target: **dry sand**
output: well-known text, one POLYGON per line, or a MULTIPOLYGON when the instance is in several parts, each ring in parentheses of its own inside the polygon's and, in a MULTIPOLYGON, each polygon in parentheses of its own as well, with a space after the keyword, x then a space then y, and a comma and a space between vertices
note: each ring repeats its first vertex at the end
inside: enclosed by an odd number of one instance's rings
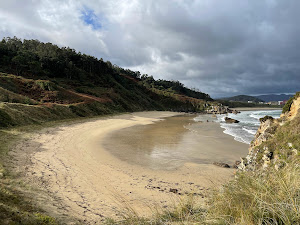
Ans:
MULTIPOLYGON (((163 209, 171 207, 188 193, 194 193, 195 198, 201 203, 208 189, 218 186, 233 177, 234 169, 227 169, 208 164, 199 164, 187 163, 176 169, 167 171, 161 170, 153 170, 137 165, 130 164, 115 157, 103 148, 101 144, 106 136, 115 131, 137 125, 146 125, 158 121, 162 118, 177 115, 179 113, 167 112, 144 112, 123 115, 72 125, 49 129, 34 135, 31 139, 21 144, 15 153, 23 163, 19 163, 18 169, 26 173, 25 179, 29 182, 38 186, 52 196, 44 205, 45 210, 68 217, 73 217, 84 220, 86 224, 99 223, 106 217, 120 218, 126 207, 132 208, 142 215, 149 215, 155 209, 163 209), (31 153, 27 160, 24 159, 27 153, 31 153)), ((214 141, 205 137, 206 133, 204 125, 203 136, 201 140, 202 146, 208 146, 215 148, 230 150, 232 146, 239 143, 234 141, 232 137, 224 134, 218 124, 210 123, 214 127, 214 133, 222 137, 222 141, 214 141)), ((248 145, 240 144, 242 148, 240 155, 246 155, 248 145)))

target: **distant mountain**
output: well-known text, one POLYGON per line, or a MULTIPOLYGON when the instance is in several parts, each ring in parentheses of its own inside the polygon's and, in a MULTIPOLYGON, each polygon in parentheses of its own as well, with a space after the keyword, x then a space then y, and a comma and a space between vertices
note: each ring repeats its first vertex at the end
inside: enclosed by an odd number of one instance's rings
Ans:
POLYGON ((292 95, 281 94, 279 95, 274 94, 270 94, 268 95, 260 95, 256 96, 240 95, 231 97, 223 98, 219 99, 222 100, 231 101, 242 102, 246 102, 250 101, 255 102, 262 102, 279 101, 283 101, 287 100, 292 97, 294 96, 292 95))
POLYGON ((231 101, 242 102, 246 102, 250 101, 255 102, 262 102, 265 100, 260 99, 258 96, 256 97, 244 95, 240 95, 231 97, 223 98, 219 99, 222 100, 231 101))
POLYGON ((293 97, 293 95, 279 94, 281 95, 271 94, 269 95, 264 95, 254 96, 256 97, 260 99, 261 99, 266 102, 275 101, 283 101, 287 100, 292 97, 293 97))

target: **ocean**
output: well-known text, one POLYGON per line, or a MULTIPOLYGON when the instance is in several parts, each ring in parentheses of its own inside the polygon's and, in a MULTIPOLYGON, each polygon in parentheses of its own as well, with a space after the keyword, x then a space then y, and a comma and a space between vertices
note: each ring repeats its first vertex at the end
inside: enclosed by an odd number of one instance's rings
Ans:
POLYGON ((218 115, 217 117, 217 121, 220 122, 221 127, 225 129, 224 132, 225 133, 234 137, 235 140, 243 143, 250 144, 253 139, 256 132, 260 125, 259 119, 262 118, 267 115, 271 116, 274 118, 279 118, 282 110, 266 110, 262 111, 241 111, 241 113, 235 115, 235 114, 222 115, 218 115), (226 116, 240 121, 240 122, 236 124, 232 124, 226 123, 224 118, 226 117, 226 116))

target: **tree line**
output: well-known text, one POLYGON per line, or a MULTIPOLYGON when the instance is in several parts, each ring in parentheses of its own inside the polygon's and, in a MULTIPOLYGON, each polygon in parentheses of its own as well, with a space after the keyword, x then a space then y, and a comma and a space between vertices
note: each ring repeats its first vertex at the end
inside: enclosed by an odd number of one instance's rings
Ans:
POLYGON ((114 79, 120 80, 119 75, 125 75, 131 77, 143 85, 148 88, 155 88, 161 90, 166 90, 171 93, 176 93, 199 99, 212 100, 208 94, 203 93, 198 90, 188 88, 178 81, 156 80, 152 77, 145 74, 143 75, 138 71, 133 71, 126 69, 120 67, 102 59, 98 59, 95 57, 77 52, 73 49, 68 47, 58 47, 57 45, 50 43, 44 43, 37 40, 22 40, 16 37, 12 38, 8 37, 1 40, 0 45, 0 71, 37 79, 43 79, 54 78, 71 80, 86 83, 92 82, 90 83, 104 87, 110 87, 113 82, 110 81, 114 79))

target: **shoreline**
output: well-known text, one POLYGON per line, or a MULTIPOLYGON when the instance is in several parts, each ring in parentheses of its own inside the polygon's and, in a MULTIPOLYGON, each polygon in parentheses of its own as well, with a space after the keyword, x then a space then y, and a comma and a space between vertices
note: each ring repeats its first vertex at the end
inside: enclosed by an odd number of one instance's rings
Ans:
MULTIPOLYGON (((105 217, 120 218, 122 214, 122 210, 127 206, 135 209, 137 213, 146 216, 151 214, 153 209, 162 209, 171 207, 188 193, 194 193, 195 198, 204 203, 204 198, 208 189, 214 188, 233 178, 234 169, 221 168, 210 164, 202 164, 186 163, 177 169, 169 171, 148 169, 122 161, 112 155, 101 146, 101 142, 112 132, 137 125, 149 125, 161 120, 166 117, 181 115, 183 113, 165 112, 140 112, 115 116, 108 118, 76 124, 46 129, 34 135, 30 141, 23 142, 18 148, 23 150, 15 150, 15 156, 18 160, 18 168, 20 172, 25 171, 27 183, 36 185, 51 196, 55 196, 60 206, 59 212, 54 212, 56 207, 46 207, 51 209, 49 213, 56 214, 62 213, 89 223, 102 221, 105 217), (25 157, 29 151, 31 156, 25 157)), ((218 123, 214 128, 226 136, 218 123)), ((228 142, 237 143, 231 136, 226 138, 228 142)))
POLYGON ((254 108, 250 107, 239 107, 235 108, 230 108, 238 111, 260 111, 275 110, 282 110, 282 108, 278 108, 264 107, 252 107, 254 108))
POLYGON ((232 142, 232 137, 228 135, 223 135, 224 131, 217 120, 213 117, 209 115, 197 115, 198 120, 194 120, 195 116, 190 115, 169 117, 164 120, 145 126, 139 125, 115 131, 107 135, 101 145, 114 156, 128 163, 138 165, 156 170, 157 169, 170 170, 178 168, 185 163, 208 164, 212 164, 216 162, 221 162, 233 165, 241 156, 240 151, 245 148, 244 143, 237 142, 232 142), (225 143, 225 147, 222 149, 222 143, 225 143))

